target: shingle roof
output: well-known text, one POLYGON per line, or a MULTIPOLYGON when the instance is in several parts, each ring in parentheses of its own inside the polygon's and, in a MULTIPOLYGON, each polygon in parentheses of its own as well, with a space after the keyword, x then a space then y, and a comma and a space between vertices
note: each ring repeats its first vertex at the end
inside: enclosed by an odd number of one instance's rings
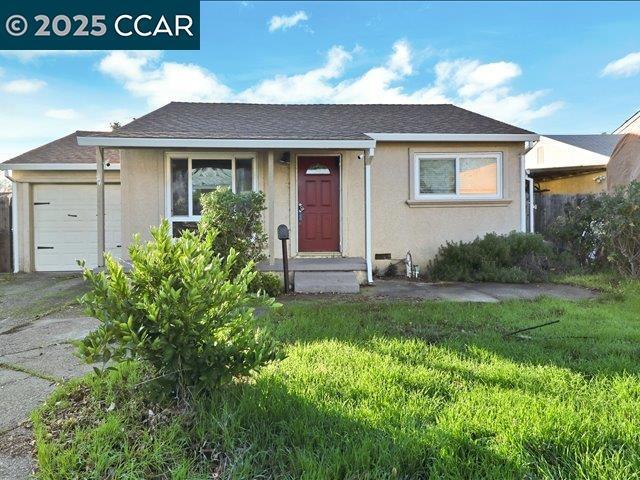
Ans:
POLYGON ((531 134, 531 132, 449 104, 421 105, 371 104, 265 104, 172 102, 104 136, 115 137, 240 139, 326 139, 354 140, 369 139, 365 133, 506 134, 531 134))
POLYGON ((571 145, 606 156, 610 156, 619 140, 623 137, 623 135, 607 134, 595 134, 591 135, 543 135, 554 140, 571 145))
MULTIPOLYGON (((95 147, 79 146, 77 142, 77 136, 98 135, 102 135, 107 132, 85 131, 77 131, 68 135, 36 148, 15 157, 2 163, 7 164, 43 164, 52 163, 73 164, 96 163, 96 152, 95 147)), ((104 153, 106 161, 110 163, 120 163, 119 151, 105 149, 104 153)))

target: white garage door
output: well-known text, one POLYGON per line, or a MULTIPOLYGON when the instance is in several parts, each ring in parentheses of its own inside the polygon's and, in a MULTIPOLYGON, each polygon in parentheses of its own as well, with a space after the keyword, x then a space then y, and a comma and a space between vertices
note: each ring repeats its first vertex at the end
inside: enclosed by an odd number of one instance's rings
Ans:
MULTIPOLYGON (((93 267, 97 266, 97 194, 95 185, 68 184, 40 184, 34 186, 33 193, 35 270, 40 271, 59 271, 80 270, 75 260, 82 259, 86 260, 87 266, 93 267)), ((121 252, 121 214, 120 185, 105 185, 105 249, 120 258, 121 252)))

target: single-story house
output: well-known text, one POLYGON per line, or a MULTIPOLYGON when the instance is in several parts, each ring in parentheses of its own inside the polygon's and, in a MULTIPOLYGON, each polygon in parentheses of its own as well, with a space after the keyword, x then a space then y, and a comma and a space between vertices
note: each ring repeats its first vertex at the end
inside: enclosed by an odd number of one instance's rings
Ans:
POLYGON ((612 153, 622 135, 612 134, 589 134, 585 135, 541 135, 540 138, 526 154, 526 165, 529 176, 533 178, 539 191, 552 194, 565 194, 569 195, 578 194, 597 193, 606 191, 606 168, 612 153))
POLYGON ((72 144, 74 136, 87 155, 76 161, 65 157, 64 147, 59 154, 29 152, 2 165, 10 174, 18 193, 19 270, 68 269, 72 267, 63 255, 51 263, 38 260, 44 231, 58 229, 47 240, 56 243, 51 250, 74 251, 68 244, 78 238, 71 228, 76 217, 42 217, 42 204, 59 194, 70 205, 104 214, 105 222, 86 222, 84 226, 95 250, 88 263, 100 265, 100 251, 119 248, 126 262, 126 248, 136 232, 146 238, 150 227, 168 218, 175 234, 200 218, 200 195, 224 184, 235 191, 260 190, 266 193, 265 227, 269 238, 266 268, 279 269, 281 252, 276 233, 278 225, 286 224, 291 230, 290 251, 294 270, 354 270, 362 282, 372 282, 373 269, 404 258, 409 250, 415 263, 424 265, 446 241, 467 241, 486 233, 526 229, 524 144, 539 139, 534 133, 452 105, 293 105, 172 102, 110 133, 81 132, 57 141, 72 144), (109 243, 109 226, 115 222, 117 208, 120 225, 119 243, 109 243), (109 185, 119 184, 121 208, 109 200, 109 185), (109 160, 108 151, 118 151, 120 164, 109 160), (58 193, 45 197, 42 193, 58 189, 58 193), (101 199, 102 186, 106 184, 104 204, 101 199), (97 211, 88 198, 97 198, 97 211))

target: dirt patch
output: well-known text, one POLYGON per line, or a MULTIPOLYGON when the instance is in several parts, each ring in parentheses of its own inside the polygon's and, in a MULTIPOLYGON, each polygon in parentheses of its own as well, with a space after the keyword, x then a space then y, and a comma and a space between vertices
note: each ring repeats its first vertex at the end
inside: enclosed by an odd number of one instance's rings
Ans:
POLYGON ((21 456, 32 455, 34 446, 34 441, 32 431, 32 426, 30 422, 24 422, 24 423, 0 435, 0 453, 12 457, 17 457, 21 456))

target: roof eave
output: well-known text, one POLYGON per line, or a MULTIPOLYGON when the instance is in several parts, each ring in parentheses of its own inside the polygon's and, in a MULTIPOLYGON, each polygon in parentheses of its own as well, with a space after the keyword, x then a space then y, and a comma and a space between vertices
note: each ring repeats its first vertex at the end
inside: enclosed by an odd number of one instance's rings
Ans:
MULTIPOLYGON (((87 171, 96 170, 96 163, 13 163, 8 163, 0 163, 0 170, 9 171, 27 170, 38 171, 52 170, 61 171, 87 171)), ((120 170, 120 164, 111 164, 105 167, 105 170, 120 170)))
POLYGON ((430 134, 428 133, 387 133, 379 132, 377 133, 366 133, 366 135, 378 141, 391 142, 402 142, 406 141, 427 142, 512 142, 535 141, 539 140, 540 136, 534 133, 506 134, 469 134, 447 133, 430 134))
POLYGON ((355 140, 343 139, 321 139, 317 140, 301 139, 217 139, 195 138, 164 138, 142 137, 99 137, 95 136, 85 137, 77 136, 78 145, 85 146, 93 146, 123 148, 129 147, 144 148, 267 148, 290 149, 312 149, 323 148, 346 149, 364 149, 375 148, 376 141, 372 139, 355 140))

